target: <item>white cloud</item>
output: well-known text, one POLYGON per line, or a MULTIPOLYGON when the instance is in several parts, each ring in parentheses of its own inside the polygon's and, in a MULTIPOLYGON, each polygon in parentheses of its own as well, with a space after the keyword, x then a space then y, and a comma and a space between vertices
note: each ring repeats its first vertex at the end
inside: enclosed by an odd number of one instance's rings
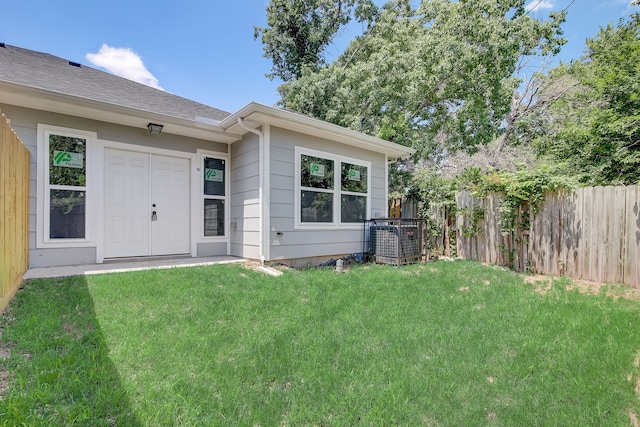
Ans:
POLYGON ((545 0, 533 0, 529 3, 525 7, 526 12, 537 12, 541 9, 549 9, 553 8, 553 4, 549 1, 545 0))
POLYGON ((147 85, 157 89, 164 90, 159 85, 158 79, 147 70, 141 58, 129 48, 116 48, 103 44, 98 53, 89 53, 85 56, 90 62, 96 66, 104 68, 115 75, 147 85))

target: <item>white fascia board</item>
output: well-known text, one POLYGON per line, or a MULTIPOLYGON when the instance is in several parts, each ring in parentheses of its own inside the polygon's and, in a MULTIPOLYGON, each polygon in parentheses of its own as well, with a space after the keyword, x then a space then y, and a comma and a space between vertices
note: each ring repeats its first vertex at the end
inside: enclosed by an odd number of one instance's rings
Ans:
POLYGON ((231 143, 240 139, 241 135, 237 135, 227 132, 220 126, 219 122, 194 118, 193 121, 117 105, 90 100, 21 85, 17 85, 0 81, 1 103, 51 112, 138 128, 145 128, 149 122, 164 124, 163 133, 167 133, 224 143, 231 143))
POLYGON ((237 121, 239 117, 244 119, 246 124, 253 122, 258 126, 263 123, 323 138, 345 143, 349 145, 385 154, 394 159, 408 156, 416 153, 414 149, 374 137, 349 129, 298 113, 253 102, 251 102, 220 122, 220 126, 227 131, 235 133, 241 132, 237 127, 237 121))

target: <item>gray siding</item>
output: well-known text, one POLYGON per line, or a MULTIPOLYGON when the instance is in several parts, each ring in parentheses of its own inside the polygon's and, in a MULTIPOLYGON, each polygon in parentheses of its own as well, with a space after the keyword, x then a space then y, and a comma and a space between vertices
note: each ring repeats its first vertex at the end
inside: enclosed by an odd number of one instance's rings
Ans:
POLYGON ((227 255, 227 242, 213 242, 211 243, 197 243, 197 256, 200 257, 218 256, 227 255))
POLYGON ((96 247, 84 247, 82 248, 58 248, 36 249, 30 249, 29 254, 29 268, 34 268, 58 266, 71 265, 76 265, 95 264, 96 260, 96 247))
POLYGON ((81 130, 96 132, 98 139, 116 142, 129 143, 144 147, 154 147, 192 153, 196 153, 197 149, 205 149, 218 152, 227 153, 227 145, 164 133, 160 135, 150 135, 146 129, 139 129, 37 110, 1 104, 0 108, 9 119, 12 127, 31 153, 29 229, 29 263, 30 267, 44 267, 62 265, 96 263, 96 247, 68 248, 36 248, 37 182, 37 124, 44 124, 81 130))
POLYGON ((363 251, 363 228, 357 225, 348 229, 295 229, 294 211, 295 167, 295 147, 297 146, 366 161, 371 163, 371 217, 385 217, 387 210, 387 203, 385 191, 385 155, 363 150, 335 142, 272 127, 271 132, 271 157, 270 161, 271 177, 271 197, 270 204, 271 224, 270 229, 271 261, 350 254, 363 251), (283 233, 279 237, 277 233, 283 233))
POLYGON ((243 140, 234 143, 231 147, 231 171, 230 175, 231 183, 230 199, 231 205, 230 231, 231 245, 230 255, 254 259, 260 259, 260 214, 259 143, 258 135, 247 134, 243 140))

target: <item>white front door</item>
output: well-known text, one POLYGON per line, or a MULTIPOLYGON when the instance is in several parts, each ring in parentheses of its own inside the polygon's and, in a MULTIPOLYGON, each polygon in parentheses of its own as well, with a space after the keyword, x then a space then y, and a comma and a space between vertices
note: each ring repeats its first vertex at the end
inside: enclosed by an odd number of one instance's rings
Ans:
POLYGON ((104 258, 180 254, 190 253, 190 236, 189 159, 121 150, 105 149, 105 235, 104 258))

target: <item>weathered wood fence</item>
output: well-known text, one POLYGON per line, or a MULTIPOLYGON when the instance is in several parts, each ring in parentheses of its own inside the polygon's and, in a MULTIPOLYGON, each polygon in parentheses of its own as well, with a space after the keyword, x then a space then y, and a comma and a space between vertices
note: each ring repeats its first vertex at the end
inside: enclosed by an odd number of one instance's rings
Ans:
POLYGON ((0 207, 1 211, 0 232, 0 314, 4 310, 22 283, 23 277, 28 268, 28 224, 29 202, 29 177, 30 155, 28 149, 24 146, 11 128, 7 118, 0 111, 0 207))
POLYGON ((590 281, 624 283, 640 289, 640 186, 591 187, 545 194, 545 199, 535 215, 525 208, 520 211, 517 223, 526 224, 524 228, 505 233, 501 231, 499 208, 500 204, 500 194, 492 194, 481 200, 473 197, 467 192, 458 193, 456 227, 458 256, 494 264, 508 266, 518 271, 530 271, 543 274, 562 275, 590 281))

